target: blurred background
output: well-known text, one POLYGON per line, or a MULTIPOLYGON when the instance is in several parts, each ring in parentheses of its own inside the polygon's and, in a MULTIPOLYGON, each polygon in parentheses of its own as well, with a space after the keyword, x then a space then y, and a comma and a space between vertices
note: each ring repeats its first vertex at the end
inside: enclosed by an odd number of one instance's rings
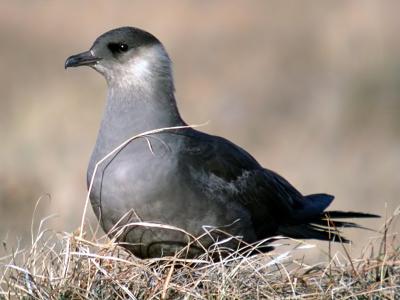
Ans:
MULTIPOLYGON (((28 242, 33 211, 38 198, 47 194, 39 206, 38 220, 53 213, 58 214, 47 227, 62 231, 71 232, 79 227, 86 194, 86 168, 95 140, 106 96, 106 84, 102 77, 89 68, 64 70, 64 61, 70 55, 88 49, 99 34, 116 27, 126 25, 136 26, 151 32, 163 42, 173 60, 178 102, 183 117, 190 125, 211 121, 202 130, 228 138, 248 150, 265 166, 280 173, 304 193, 327 192, 337 196, 331 209, 352 210, 390 215, 400 203, 400 39, 399 1, 226 1, 0 1, 0 237, 9 249, 28 242)), ((347 236, 355 240, 354 249, 364 245, 373 232, 348 231, 347 236)), ((366 226, 378 230, 383 220, 362 222, 366 226)))

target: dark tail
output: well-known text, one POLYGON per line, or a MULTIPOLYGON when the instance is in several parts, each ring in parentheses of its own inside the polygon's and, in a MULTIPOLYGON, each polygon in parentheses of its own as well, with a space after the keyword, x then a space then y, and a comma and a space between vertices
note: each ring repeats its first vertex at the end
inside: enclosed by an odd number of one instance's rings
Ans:
POLYGON ((334 197, 326 194, 312 194, 304 197, 304 202, 300 209, 296 210, 294 220, 289 224, 281 225, 278 230, 278 233, 285 236, 300 239, 310 239, 327 240, 339 242, 348 243, 349 241, 341 235, 340 229, 345 228, 358 228, 367 229, 355 223, 336 219, 361 218, 377 218, 381 216, 372 214, 356 212, 332 211, 324 211, 329 205, 333 201, 334 197))

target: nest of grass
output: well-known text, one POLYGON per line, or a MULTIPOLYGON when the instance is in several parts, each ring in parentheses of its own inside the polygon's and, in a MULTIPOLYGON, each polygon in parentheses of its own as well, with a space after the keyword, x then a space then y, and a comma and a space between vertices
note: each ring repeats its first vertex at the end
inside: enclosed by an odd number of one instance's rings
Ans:
MULTIPOLYGON (((326 261, 313 265, 308 265, 293 258, 301 251, 308 251, 311 246, 302 242, 282 238, 274 239, 275 250, 250 256, 250 251, 231 250, 223 248, 223 244, 216 244, 201 256, 196 259, 180 259, 178 256, 143 260, 137 258, 104 236, 98 239, 82 237, 80 233, 56 233, 42 228, 46 220, 42 220, 36 234, 32 234, 32 245, 27 249, 16 250, 8 256, 0 258, 0 299, 260 299, 275 298, 308 299, 335 298, 346 299, 396 299, 400 294, 400 248, 395 235, 388 233, 388 222, 382 231, 379 241, 371 241, 360 258, 351 258, 346 251, 344 255, 338 254, 328 255, 326 261), (228 254, 215 261, 215 258, 221 251, 228 254)), ((253 250, 259 245, 253 245, 253 250)))

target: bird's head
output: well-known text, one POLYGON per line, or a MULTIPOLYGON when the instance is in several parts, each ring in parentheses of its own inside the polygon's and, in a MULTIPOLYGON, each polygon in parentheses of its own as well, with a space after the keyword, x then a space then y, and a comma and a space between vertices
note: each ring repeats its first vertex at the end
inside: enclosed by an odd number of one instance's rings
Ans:
POLYGON ((140 29, 132 27, 121 27, 107 32, 98 37, 92 46, 89 50, 69 57, 65 63, 65 68, 83 66, 90 66, 104 76, 111 87, 124 88, 136 87, 143 88, 156 82, 169 85, 173 89, 171 65, 170 60, 162 44, 156 37, 149 33, 140 29))

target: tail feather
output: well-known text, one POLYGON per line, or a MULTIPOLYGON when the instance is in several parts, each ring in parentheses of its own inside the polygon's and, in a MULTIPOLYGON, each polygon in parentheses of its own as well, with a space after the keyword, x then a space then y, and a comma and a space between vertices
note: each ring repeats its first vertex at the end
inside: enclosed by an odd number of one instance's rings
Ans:
POLYGON ((349 222, 343 221, 334 220, 330 219, 328 220, 324 218, 315 218, 314 220, 310 220, 309 223, 324 227, 329 227, 329 223, 331 227, 342 228, 365 228, 353 222, 349 222))
POLYGON ((301 224, 297 225, 284 225, 279 227, 278 233, 281 235, 297 239, 313 239, 329 241, 336 241, 345 243, 349 243, 349 241, 341 235, 339 230, 332 228, 323 227, 317 226, 313 224, 301 224))
POLYGON ((338 218, 336 219, 347 218, 380 218, 380 216, 375 214, 364 213, 360 212, 351 212, 353 211, 348 212, 342 211, 327 211, 323 213, 326 214, 329 218, 333 219, 338 218))
POLYGON ((293 223, 281 225, 278 230, 279 234, 294 238, 305 239, 310 239, 327 240, 339 242, 348 243, 349 241, 341 235, 340 229, 345 228, 352 228, 369 229, 352 222, 344 221, 335 219, 358 218, 378 218, 378 215, 358 212, 330 211, 324 211, 333 200, 333 196, 325 194, 312 194, 304 197, 304 201, 302 207, 298 210, 296 210, 293 223))
POLYGON ((306 219, 312 217, 314 217, 322 212, 330 205, 334 198, 334 196, 326 194, 313 194, 304 197, 304 202, 300 203, 303 205, 302 206, 301 208, 296 210, 296 218, 302 219, 306 219))

